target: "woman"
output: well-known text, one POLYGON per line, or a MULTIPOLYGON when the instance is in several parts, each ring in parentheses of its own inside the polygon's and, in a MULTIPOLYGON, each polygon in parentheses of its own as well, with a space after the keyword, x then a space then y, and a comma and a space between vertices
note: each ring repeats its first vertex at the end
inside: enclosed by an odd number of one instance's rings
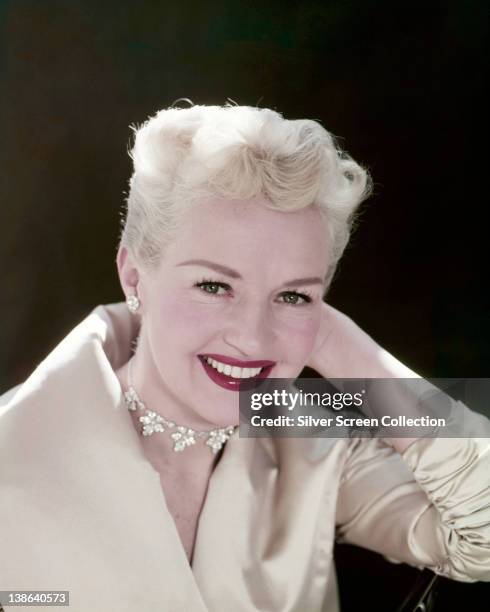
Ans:
MULTIPOLYGON (((366 172, 337 149, 330 135, 314 121, 287 121, 271 110, 236 106, 163 110, 137 130, 133 153, 134 167, 117 264, 126 303, 97 308, 54 350, 25 383, 2 398, 0 475, 4 497, 0 511, 3 565, 0 589, 68 589, 73 610, 270 611, 333 611, 338 609, 332 550, 335 538, 365 546, 395 559, 463 581, 490 580, 489 534, 490 516, 488 440, 483 437, 462 439, 408 438, 384 440, 238 438, 238 387, 243 378, 296 378, 306 364, 326 377, 416 377, 358 328, 354 322, 322 301, 349 236, 354 211, 369 191, 366 172)), ((479 436, 490 436, 489 421, 464 408, 479 436)))

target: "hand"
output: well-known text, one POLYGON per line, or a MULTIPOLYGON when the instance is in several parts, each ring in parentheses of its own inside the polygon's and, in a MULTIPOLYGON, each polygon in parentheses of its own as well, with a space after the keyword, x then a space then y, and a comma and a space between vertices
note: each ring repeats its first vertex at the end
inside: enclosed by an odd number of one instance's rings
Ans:
POLYGON ((347 367, 349 346, 356 343, 349 340, 349 336, 353 336, 353 328, 357 327, 351 319, 344 314, 327 303, 323 302, 321 308, 321 321, 314 348, 306 365, 315 370, 326 378, 334 378, 351 377, 354 375, 348 372, 348 367, 347 367))
MULTIPOLYGON (((321 322, 314 348, 307 365, 315 370, 325 378, 418 378, 418 375, 409 369, 379 345, 350 318, 338 310, 323 302, 321 322)), ((385 438, 384 442, 396 449, 399 453, 403 453, 417 438, 385 438)))
POLYGON ((350 318, 327 303, 323 303, 320 326, 314 348, 306 365, 312 368, 326 378, 419 378, 417 374, 405 366, 392 355, 378 344, 350 318))

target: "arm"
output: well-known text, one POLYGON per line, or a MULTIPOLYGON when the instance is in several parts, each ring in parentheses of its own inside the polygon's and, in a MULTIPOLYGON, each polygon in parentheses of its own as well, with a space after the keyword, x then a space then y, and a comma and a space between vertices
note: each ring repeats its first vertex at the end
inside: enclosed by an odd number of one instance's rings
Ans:
MULTIPOLYGON (((411 370, 380 346, 351 319, 330 305, 323 303, 322 308, 322 320, 316 346, 311 356, 308 366, 314 369, 325 378, 420 378, 420 376, 411 370)), ((391 438, 384 441, 401 453, 414 442, 416 438, 391 438)))
POLYGON ((340 541, 356 544, 414 566, 427 567, 439 575, 466 582, 481 580, 490 582, 490 494, 488 482, 490 470, 490 454, 488 450, 488 440, 476 439, 425 439, 414 442, 402 456, 377 439, 352 441, 350 454, 343 471, 337 506, 337 533, 340 541))
MULTIPOLYGON (((351 442, 339 493, 337 520, 339 538, 413 565, 428 567, 438 574, 462 581, 490 580, 490 439, 490 421, 461 405, 465 420, 480 437, 444 439, 440 438, 360 439, 351 442)), ((330 306, 325 305, 322 324, 316 348, 308 364, 326 378, 363 378, 418 377, 378 345, 350 319, 330 306)))

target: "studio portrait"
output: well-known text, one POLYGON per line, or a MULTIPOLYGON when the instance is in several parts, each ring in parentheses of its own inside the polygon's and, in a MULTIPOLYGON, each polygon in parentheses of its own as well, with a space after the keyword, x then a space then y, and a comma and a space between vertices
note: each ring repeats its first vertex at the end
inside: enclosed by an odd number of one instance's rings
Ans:
POLYGON ((62 606, 74 612, 330 612, 444 612, 485 610, 490 594, 490 364, 484 183, 479 164, 485 157, 486 6, 481 1, 419 4, 330 2, 207 3, 12 1, 1 3, 2 97, 1 257, 4 265, 0 365, 0 612, 62 606))

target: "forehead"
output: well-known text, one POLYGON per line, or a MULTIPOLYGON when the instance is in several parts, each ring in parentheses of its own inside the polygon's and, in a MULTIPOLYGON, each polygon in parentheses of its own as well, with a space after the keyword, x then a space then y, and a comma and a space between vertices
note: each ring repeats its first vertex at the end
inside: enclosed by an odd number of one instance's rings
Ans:
POLYGON ((284 266, 297 269, 314 266, 318 273, 326 271, 328 252, 327 235, 325 221, 316 207, 311 206, 300 211, 286 212, 266 208, 262 199, 246 200, 233 200, 218 198, 210 198, 196 203, 185 213, 179 228, 166 253, 166 257, 174 261, 182 257, 213 257, 220 263, 237 264, 249 261, 262 261, 264 265, 269 262, 277 262, 284 266))

